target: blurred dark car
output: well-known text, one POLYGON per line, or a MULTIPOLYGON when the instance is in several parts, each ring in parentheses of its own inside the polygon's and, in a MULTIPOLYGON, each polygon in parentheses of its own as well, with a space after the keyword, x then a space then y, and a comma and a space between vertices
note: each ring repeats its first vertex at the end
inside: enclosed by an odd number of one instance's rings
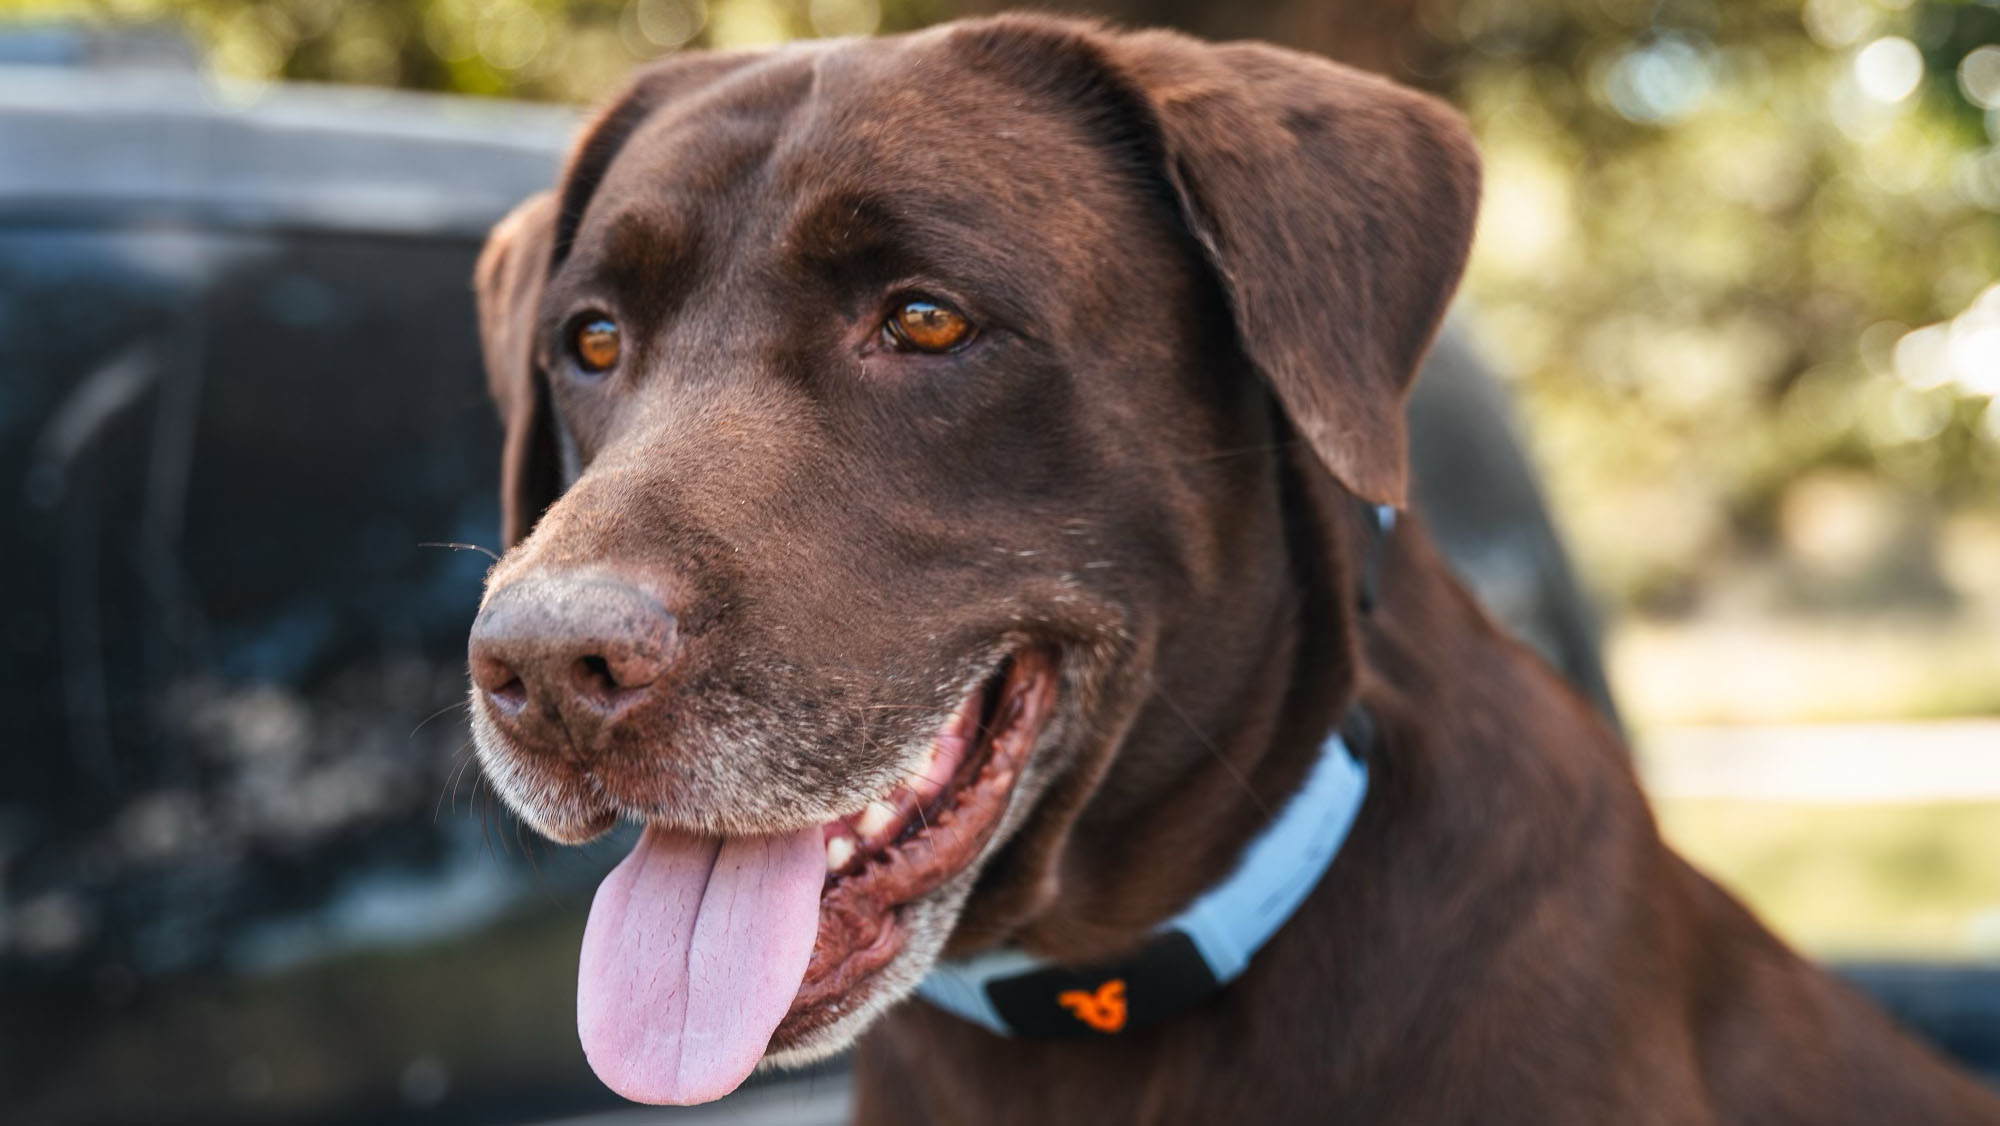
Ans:
MULTIPOLYGON (((540 846, 495 804, 470 760, 462 713, 464 636, 496 538, 498 440, 479 370, 468 277, 485 229, 521 196, 550 182, 576 117, 567 110, 370 91, 211 85, 185 66, 94 59, 103 41, 59 30, 0 37, 0 506, 0 716, 0 1119, 9 1122, 521 1122, 587 1115, 590 1121, 836 1122, 846 1099, 839 1068, 758 1084, 712 1111, 627 1111, 591 1077, 574 1038, 576 945, 594 882, 627 848, 629 834, 578 851, 540 846)), ((1456 337, 1446 337, 1413 405, 1421 508, 1487 603, 1610 710, 1587 615, 1491 382, 1456 337)), ((1971 1001, 1964 973, 1881 969, 1892 1003, 1974 1061, 2000 1062, 2000 1004, 1971 1001)))

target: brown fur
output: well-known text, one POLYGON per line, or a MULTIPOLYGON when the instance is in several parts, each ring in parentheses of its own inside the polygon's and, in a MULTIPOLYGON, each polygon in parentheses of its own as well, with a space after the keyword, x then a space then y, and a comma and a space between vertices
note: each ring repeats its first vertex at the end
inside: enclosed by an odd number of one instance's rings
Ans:
POLYGON ((1408 520, 1390 537, 1379 607, 1357 614, 1358 498, 1399 503, 1406 493, 1401 397, 1458 279, 1477 206, 1477 160, 1458 120, 1426 98, 1306 55, 1008 17, 892 39, 670 60, 646 72, 584 133, 558 194, 536 198, 496 230, 478 275, 489 370, 507 423, 507 554, 488 590, 555 575, 610 574, 670 610, 678 629, 674 671, 661 689, 581 744, 499 719, 474 692, 479 751, 517 809, 559 840, 587 837, 615 812, 712 832, 777 831, 837 818, 883 787, 1005 651, 1032 644, 1059 655, 1062 697, 995 842, 961 877, 908 910, 912 944, 855 999, 850 1019, 810 1043, 772 1045, 781 1062, 824 1055, 868 1028, 859 1058, 862 1122, 2000 1122, 2000 1106, 1784 947, 1661 844, 1620 743, 1551 672, 1489 624, 1408 520), (1221 874, 1297 782, 1324 732, 1357 695, 1381 726, 1370 795, 1348 846, 1302 910, 1226 992, 1158 1028, 1096 1042, 1006 1042, 903 997, 935 957, 1005 943, 1071 962, 1120 954, 1221 874), (983 330, 964 352, 922 357, 870 348, 890 301, 913 290, 957 302, 983 330), (560 329, 582 307, 614 312, 626 331, 620 368, 594 383, 563 366, 560 329))

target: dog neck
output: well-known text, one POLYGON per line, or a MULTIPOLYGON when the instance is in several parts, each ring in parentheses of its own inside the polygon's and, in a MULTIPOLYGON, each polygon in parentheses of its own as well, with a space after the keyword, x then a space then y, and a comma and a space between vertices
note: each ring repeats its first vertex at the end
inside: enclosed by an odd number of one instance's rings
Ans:
POLYGON ((1238 1087, 1215 1078, 1233 1066, 1244 1076, 1270 1066, 1272 1029, 1307 1046, 1316 1090, 1327 1098, 1366 1091, 1412 1049, 1403 1034, 1485 963, 1478 951, 1527 926, 1518 907, 1521 884, 1587 889, 1607 897, 1633 880, 1675 881, 1617 738, 1559 678, 1491 623, 1437 555, 1419 521, 1401 521, 1384 546, 1373 610, 1355 619, 1350 602, 1362 588, 1367 531, 1345 498, 1339 523, 1321 525, 1329 564, 1317 592, 1304 590, 1284 663, 1295 672, 1289 688, 1272 698, 1283 714, 1263 721, 1264 745, 1235 787, 1196 782, 1158 803, 1180 831, 1151 837, 1142 855, 1091 840, 1153 885, 1178 881, 1181 899, 1143 920, 1111 920, 1127 947, 1224 873, 1268 820, 1268 808, 1296 788, 1321 737, 1350 702, 1359 700, 1379 727, 1368 798, 1336 863, 1236 983, 1178 1017, 1134 1034, 1077 1041, 1004 1039, 924 1004, 905 1004, 864 1040, 858 1063, 864 1121, 921 1121, 962 1115, 969 1089, 993 1099, 993 1121, 1031 1120, 1062 1099, 1096 1105, 1107 1120, 1129 1120, 1140 1104, 1162 1120, 1209 1120, 1178 1105, 1238 1087), (1313 638, 1340 616, 1339 647, 1313 638), (1560 818, 1503 816, 1509 810, 1564 810, 1560 818), (1178 840, 1179 857, 1157 850, 1178 840), (1029 1093, 1028 1075, 1049 1087, 1029 1093))
POLYGON ((1356 707, 1341 731, 1329 736, 1302 786, 1249 846, 1234 871, 1157 929, 1134 953, 1115 962, 1086 967, 1065 966, 1015 950, 999 949, 964 961, 939 963, 919 988, 925 1001, 999 1034, 1056 1039, 1121 1034, 1155 1024, 1201 1002, 1239 977, 1251 959, 1289 919, 1335 859, 1367 795, 1366 755, 1373 723, 1356 707))
MULTIPOLYGON (((1134 953, 1119 960, 1088 967, 1067 966, 1006 947, 935 967, 919 991, 927 1002, 999 1034, 1057 1039, 1134 1032, 1193 1006, 1236 979, 1259 949, 1287 922, 1337 856, 1367 795, 1367 762, 1374 740, 1373 721, 1358 703, 1352 703, 1337 730, 1328 735, 1304 781, 1249 844, 1233 871, 1160 926, 1134 953)), ((1366 616, 1379 599, 1381 559, 1398 514, 1392 506, 1368 504, 1363 509, 1364 537, 1357 569, 1356 613, 1366 616)))

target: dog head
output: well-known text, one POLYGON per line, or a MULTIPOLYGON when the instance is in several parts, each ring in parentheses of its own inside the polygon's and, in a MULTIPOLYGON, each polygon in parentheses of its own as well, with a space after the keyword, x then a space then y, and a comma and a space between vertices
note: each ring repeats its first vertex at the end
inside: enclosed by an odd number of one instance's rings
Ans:
POLYGON ((1337 533, 1316 516, 1327 493, 1400 504, 1406 486, 1401 398, 1458 279, 1476 207, 1478 168, 1464 129, 1446 109, 1389 83, 1291 52, 1043 19, 996 18, 895 38, 675 57, 644 72, 584 130, 557 191, 531 199, 494 230, 476 276, 487 368, 505 423, 505 557, 492 571, 471 647, 473 725, 481 763, 525 822, 559 842, 586 841, 624 818, 647 823, 647 840, 600 894, 584 955, 625 974, 645 956, 703 965, 768 949, 778 982, 684 981, 677 1028, 709 1019, 708 988, 743 994, 727 1064, 701 1057, 664 1081, 599 1056, 651 1050, 608 1026, 621 1012, 584 1013, 586 1048, 614 1087, 649 1100, 713 1097, 762 1057, 797 1063, 836 1051, 914 987, 941 953, 1009 940, 1071 957, 1102 955, 1172 909, 1180 885, 1121 882, 1155 848, 1199 834, 1204 780, 1269 740, 1302 646, 1345 668, 1344 638, 1300 638, 1296 620, 1341 577, 1337 533), (726 893, 742 933, 648 953, 652 927, 709 928, 726 893))

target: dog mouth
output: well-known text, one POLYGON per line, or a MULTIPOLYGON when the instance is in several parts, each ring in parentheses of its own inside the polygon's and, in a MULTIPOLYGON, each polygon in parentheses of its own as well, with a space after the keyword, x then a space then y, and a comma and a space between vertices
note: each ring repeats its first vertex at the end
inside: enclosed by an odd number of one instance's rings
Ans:
POLYGON ((773 1047, 789 1044, 844 1017, 860 1004, 859 987, 900 954, 907 936, 901 917, 904 906, 938 889, 973 863, 984 851, 1003 820, 1013 792, 1047 718, 1054 695, 1053 661, 1043 653, 1031 650, 1012 657, 979 688, 970 693, 936 735, 923 762, 860 812, 823 827, 827 879, 821 894, 817 936, 798 995, 772 1039, 773 1047))
POLYGON ((911 937, 905 913, 965 873, 988 848, 1006 817, 1013 793, 1052 711, 1056 683, 1054 654, 1032 649, 1016 652, 967 695, 933 735, 919 762, 859 810, 823 824, 768 836, 714 837, 650 822, 631 854, 605 878, 593 902, 580 953, 577 1030, 598 1078, 626 1097, 649 1103, 707 1102, 733 1090, 767 1055, 791 1052, 851 1015, 865 1012, 911 937))

